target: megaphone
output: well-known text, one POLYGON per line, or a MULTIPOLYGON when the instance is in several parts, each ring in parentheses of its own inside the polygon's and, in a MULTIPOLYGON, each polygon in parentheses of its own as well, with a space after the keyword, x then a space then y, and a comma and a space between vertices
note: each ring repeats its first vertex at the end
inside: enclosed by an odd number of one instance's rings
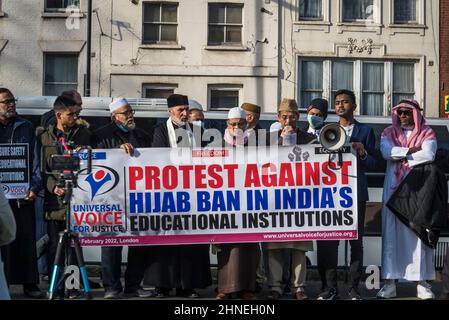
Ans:
POLYGON ((347 135, 344 129, 338 124, 331 123, 333 124, 328 124, 323 127, 320 132, 319 137, 319 141, 324 148, 330 151, 338 151, 342 147, 343 147, 346 142, 347 135))

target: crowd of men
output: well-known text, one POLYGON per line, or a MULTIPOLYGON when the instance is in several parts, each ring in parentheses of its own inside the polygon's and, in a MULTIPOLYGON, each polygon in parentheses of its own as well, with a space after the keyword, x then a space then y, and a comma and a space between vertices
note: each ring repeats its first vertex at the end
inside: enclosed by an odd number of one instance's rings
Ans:
MULTIPOLYGON (((41 172, 40 158, 45 162, 42 167, 50 173, 51 155, 69 153, 85 146, 106 149, 121 149, 132 158, 136 148, 206 147, 203 137, 204 112, 200 104, 184 95, 174 94, 167 99, 169 117, 166 121, 156 126, 151 137, 135 124, 134 111, 126 99, 117 97, 110 105, 111 123, 92 131, 89 124, 81 118, 82 102, 80 94, 75 91, 65 91, 55 100, 53 109, 42 116, 41 125, 37 130, 16 112, 16 99, 11 91, 0 87, 0 143, 28 143, 30 152, 29 162, 30 188, 23 199, 7 200, 0 191, 0 242, 1 248, 0 271, 0 300, 9 298, 8 285, 23 285, 24 294, 31 298, 44 298, 45 294, 40 290, 37 263, 35 201, 38 194, 44 192, 43 211, 48 236, 47 271, 50 279, 60 233, 66 226, 67 205, 63 200, 67 191, 58 176, 41 172), (181 129, 188 133, 180 137, 176 132, 181 129)), ((383 132, 380 144, 381 155, 387 162, 382 211, 382 277, 386 283, 376 296, 385 299, 396 297, 396 282, 403 279, 417 283, 417 297, 421 299, 435 299, 430 283, 435 277, 432 243, 430 239, 433 224, 416 225, 417 218, 408 216, 409 226, 393 212, 398 192, 405 192, 403 186, 425 182, 412 178, 422 170, 429 176, 442 173, 422 166, 432 166, 437 152, 436 136, 421 114, 422 109, 416 100, 404 100, 392 109, 392 124, 383 132)), ((106 299, 116 299, 125 296, 147 298, 152 297, 165 298, 174 290, 177 297, 199 298, 197 289, 209 287, 212 283, 209 255, 209 245, 129 246, 123 287, 121 279, 122 247, 101 247, 101 277, 106 299), (143 284, 156 290, 144 290, 143 284)), ((218 259, 218 285, 216 299, 255 299, 261 282, 266 277, 269 290, 268 299, 280 299, 288 286, 297 300, 307 300, 307 269, 306 252, 314 249, 312 241, 291 241, 287 242, 217 244, 211 247, 218 259)), ((215 145, 232 148, 240 146, 273 144, 284 146, 319 143, 320 131, 324 127, 328 112, 328 100, 319 98, 311 101, 307 110, 307 127, 300 128, 298 106, 294 99, 283 99, 278 109, 278 122, 272 126, 267 135, 259 124, 261 107, 251 103, 230 109, 222 141, 214 141, 215 145)), ((350 240, 349 298, 354 300, 363 299, 359 292, 363 263, 363 240, 366 204, 368 200, 368 186, 365 172, 376 167, 380 159, 376 154, 374 129, 357 121, 354 114, 357 107, 354 92, 340 89, 333 97, 336 115, 357 158, 358 211, 358 240, 350 240)), ((337 282, 338 241, 317 241, 317 264, 322 283, 322 292, 317 297, 321 300, 334 300, 340 298, 337 282)), ((449 266, 446 262, 443 272, 443 298, 449 298, 449 266)), ((79 292, 66 292, 60 285, 58 294, 76 297, 79 292)), ((414 212, 424 221, 432 220, 429 213, 414 212)), ((70 263, 76 264, 74 252, 69 252, 70 263)))

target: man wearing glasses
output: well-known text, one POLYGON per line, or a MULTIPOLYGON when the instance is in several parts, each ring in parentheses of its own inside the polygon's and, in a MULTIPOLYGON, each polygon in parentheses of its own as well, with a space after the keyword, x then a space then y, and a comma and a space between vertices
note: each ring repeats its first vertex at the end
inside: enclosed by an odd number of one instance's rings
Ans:
MULTIPOLYGON (((297 300, 304 300, 309 299, 305 292, 306 278, 306 252, 314 250, 312 241, 290 241, 288 242, 273 242, 267 243, 268 255, 268 284, 271 289, 267 299, 274 300, 278 300, 290 285, 294 295, 297 300)), ((294 99, 283 99, 278 110, 278 120, 282 129, 270 133, 271 138, 270 144, 277 144, 285 146, 293 145, 308 144, 316 141, 316 137, 304 131, 297 127, 297 123, 299 119, 298 105, 294 99)))
MULTIPOLYGON (((431 285, 427 281, 435 279, 435 269, 433 263, 433 249, 425 244, 412 230, 410 226, 402 222, 386 205, 396 190, 403 188, 402 183, 413 168, 434 161, 437 149, 437 141, 435 133, 427 124, 421 113, 422 109, 416 100, 402 100, 392 110, 392 125, 383 131, 380 148, 383 156, 387 163, 387 168, 384 181, 382 219, 382 278, 386 280, 383 288, 378 292, 377 297, 383 299, 396 298, 396 280, 414 281, 417 285, 417 298, 422 299, 434 299, 434 294, 431 289, 431 285)), ((419 211, 424 212, 424 210, 417 210, 416 215, 419 211)))
POLYGON ((25 295, 31 298, 43 298, 44 296, 37 286, 38 282, 37 257, 35 241, 35 224, 34 201, 38 192, 41 188, 41 178, 38 170, 39 166, 39 158, 35 154, 35 132, 32 123, 18 116, 16 112, 16 101, 10 90, 5 88, 0 88, 0 143, 27 143, 29 146, 29 153, 28 170, 31 180, 30 187, 25 197, 22 199, 8 200, 14 214, 17 226, 17 231, 16 240, 1 249, 2 257, 5 267, 5 272, 8 284, 22 284, 25 295))
MULTIPOLYGON (((78 115, 81 113, 82 109, 82 99, 80 93, 79 93, 75 90, 68 90, 70 91, 65 91, 61 93, 61 96, 66 97, 74 101, 75 103, 75 111, 78 115)), ((54 110, 53 109, 43 114, 41 118, 40 125, 45 128, 49 128, 48 127, 50 124, 55 125, 56 123, 56 119, 54 110)), ((78 125, 81 125, 86 127, 89 128, 89 124, 78 116, 77 120, 76 121, 78 125)))
MULTIPOLYGON (((133 156, 135 148, 149 148, 151 144, 150 138, 143 130, 136 128, 136 124, 134 120, 134 111, 128 102, 125 98, 118 98, 113 100, 109 107, 111 114, 111 123, 95 131, 97 142, 96 148, 101 149, 113 149, 120 148, 124 150, 129 156, 133 156)), ((116 299, 120 297, 123 290, 121 280, 122 247, 101 247, 101 261, 103 285, 105 289, 104 299, 116 299)), ((125 295, 132 297, 150 298, 153 294, 151 291, 143 290, 141 286, 145 269, 147 256, 150 247, 140 247, 130 246, 128 249, 128 262, 125 274, 125 295)))

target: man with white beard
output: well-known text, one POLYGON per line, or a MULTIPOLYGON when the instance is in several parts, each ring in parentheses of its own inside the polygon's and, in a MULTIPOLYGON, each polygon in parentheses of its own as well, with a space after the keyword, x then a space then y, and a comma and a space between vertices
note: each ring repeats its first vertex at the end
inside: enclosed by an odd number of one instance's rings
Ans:
POLYGON ((421 299, 433 299, 434 295, 430 286, 426 281, 435 279, 435 269, 433 263, 433 250, 429 247, 388 209, 386 204, 394 192, 409 173, 416 166, 434 161, 437 148, 437 143, 434 131, 426 125, 425 120, 421 114, 421 108, 416 100, 402 100, 392 111, 392 126, 385 129, 382 135, 380 148, 383 156, 387 161, 387 168, 384 182, 382 220, 382 278, 386 280, 383 288, 378 292, 377 297, 383 299, 396 297, 396 280, 403 279, 417 282, 417 297, 421 299))
MULTIPOLYGON (((167 297, 172 289, 176 288, 176 296, 181 297, 185 297, 194 299, 200 297, 195 289, 208 287, 211 283, 211 279, 209 255, 209 245, 199 244, 191 245, 159 245, 150 247, 152 251, 145 276, 144 284, 156 287, 156 297, 161 298, 167 297)), ((198 126, 194 126, 188 123, 189 103, 187 95, 173 94, 167 98, 168 111, 170 115, 167 121, 155 127, 152 145, 153 148, 199 148, 206 145, 201 141, 201 137, 203 130, 198 126)))
MULTIPOLYGON (((117 98, 109 105, 112 122, 94 132, 97 141, 96 148, 101 149, 111 149, 120 148, 124 150, 128 155, 133 156, 135 148, 148 148, 152 145, 149 136, 142 130, 136 127, 134 119, 134 111, 125 98, 117 98)), ((129 246, 128 251, 128 262, 125 274, 125 295, 132 297, 137 297, 146 298, 151 297, 154 293, 142 289, 141 285, 144 275, 147 256, 150 251, 150 247, 129 246)), ((104 299, 114 299, 119 298, 123 288, 120 280, 121 274, 121 268, 122 246, 115 247, 102 247, 101 252, 101 261, 103 285, 105 289, 104 299)))

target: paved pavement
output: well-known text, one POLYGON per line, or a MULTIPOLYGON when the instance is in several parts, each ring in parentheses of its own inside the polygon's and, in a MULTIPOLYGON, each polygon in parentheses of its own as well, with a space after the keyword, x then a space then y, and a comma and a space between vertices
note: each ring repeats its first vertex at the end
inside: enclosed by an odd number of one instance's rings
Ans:
MULTIPOLYGON (((416 298, 416 284, 407 282, 397 284, 397 290, 398 298, 391 300, 420 300, 416 298)), ((320 292, 321 285, 320 281, 314 280, 308 281, 307 293, 310 298, 315 300, 320 292)), ((216 284, 205 289, 199 290, 200 298, 199 300, 210 300, 215 299, 215 292, 216 284)), ((23 295, 22 287, 17 285, 10 286, 11 298, 14 300, 28 300, 28 298, 23 295)), ((361 294, 365 300, 376 300, 376 294, 378 290, 368 290, 364 285, 360 291, 361 294)), ((339 290, 341 299, 347 299, 348 286, 343 281, 339 281, 339 290)), ((104 290, 101 288, 92 290, 94 300, 103 300, 104 290)), ((434 293, 438 297, 441 291, 441 282, 437 280, 432 283, 432 288, 434 293)), ((265 286, 262 291, 257 294, 257 298, 261 300, 265 300, 268 294, 269 289, 265 286)), ((170 297, 163 300, 190 300, 190 299, 175 297, 172 291, 170 297)), ((42 290, 47 290, 48 286, 47 282, 42 281, 40 285, 39 285, 42 290)), ((282 297, 283 300, 289 300, 294 299, 291 294, 287 294, 282 297)), ((130 298, 124 297, 120 300, 146 300, 148 299, 136 298, 130 298)), ((100 278, 91 277, 90 280, 100 283, 100 278)), ((151 300, 161 300, 156 298, 148 298, 151 300)))

